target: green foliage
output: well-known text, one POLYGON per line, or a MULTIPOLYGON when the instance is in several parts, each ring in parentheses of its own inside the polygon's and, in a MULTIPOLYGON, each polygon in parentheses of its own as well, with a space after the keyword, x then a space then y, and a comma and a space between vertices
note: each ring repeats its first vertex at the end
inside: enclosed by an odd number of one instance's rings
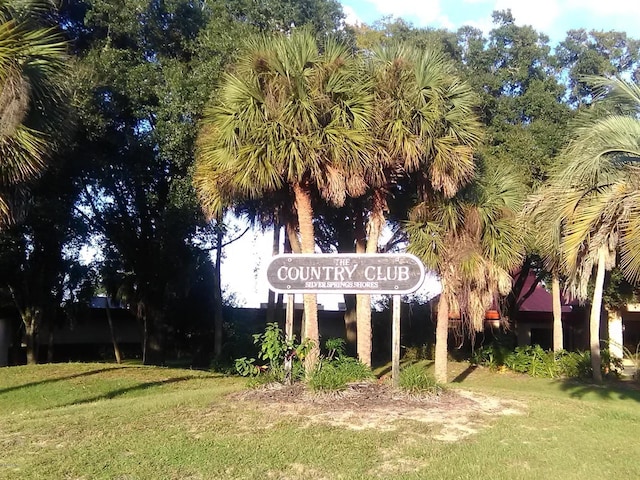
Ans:
POLYGON ((277 323, 273 322, 266 325, 264 333, 253 334, 254 343, 259 345, 258 358, 268 363, 264 365, 256 365, 254 358, 241 357, 235 360, 236 371, 242 376, 253 377, 253 385, 258 384, 285 381, 286 374, 285 365, 286 360, 292 360, 292 377, 297 379, 302 377, 303 373, 301 362, 308 353, 313 344, 307 340, 296 344, 295 337, 290 340, 286 339, 284 333, 277 323))
POLYGON ((273 368, 283 362, 289 346, 285 340, 282 328, 281 330, 276 322, 267 324, 267 325, 264 333, 254 335, 254 343, 260 345, 259 356, 260 359, 268 361, 271 368, 273 368))
POLYGON ((422 365, 414 363, 402 368, 400 372, 399 384, 402 389, 410 393, 429 393, 436 394, 443 391, 443 387, 438 383, 436 381, 432 375, 428 373, 422 365))
MULTIPOLYGON (((586 351, 580 352, 570 352, 563 350, 559 352, 546 351, 539 345, 517 347, 512 351, 500 346, 492 345, 475 350, 471 359, 472 364, 484 366, 494 369, 506 368, 512 371, 539 378, 592 378, 591 357, 590 352, 586 351)), ((620 360, 612 357, 607 349, 602 349, 602 370, 603 374, 619 375, 623 365, 620 360)))
POLYGON ((242 376, 254 376, 260 374, 260 369, 255 363, 255 359, 253 358, 242 357, 235 360, 235 367, 237 372, 242 376))
POLYGON ((475 349, 472 353, 470 363, 474 365, 486 366, 494 370, 505 364, 505 360, 511 352, 511 350, 499 345, 488 345, 488 346, 475 349))
POLYGON ((332 391, 337 391, 345 389, 348 383, 357 381, 374 379, 374 376, 370 368, 355 358, 342 356, 330 361, 324 359, 319 362, 317 367, 309 379, 308 384, 313 390, 332 391))
POLYGON ((433 351, 434 345, 426 344, 422 344, 424 345, 406 347, 404 352, 403 359, 410 362, 413 362, 421 360, 429 360, 433 359, 434 353, 433 351))
POLYGON ((325 348, 327 351, 327 360, 331 361, 335 358, 345 357, 346 353, 346 341, 341 338, 328 338, 325 343, 325 348))
POLYGON ((534 346, 528 346, 516 347, 515 351, 505 359, 505 366, 513 371, 521 373, 527 373, 531 376, 535 377, 552 378, 557 377, 560 372, 554 358, 553 352, 548 352, 542 349, 538 344, 534 346))

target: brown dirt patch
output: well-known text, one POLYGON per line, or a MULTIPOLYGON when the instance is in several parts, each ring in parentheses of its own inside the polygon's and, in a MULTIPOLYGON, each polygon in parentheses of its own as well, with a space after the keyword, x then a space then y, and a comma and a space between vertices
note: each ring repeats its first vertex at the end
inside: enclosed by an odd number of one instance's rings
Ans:
POLYGON ((289 386, 271 384, 255 389, 233 394, 234 400, 255 402, 272 416, 276 411, 283 415, 290 415, 305 419, 308 426, 315 424, 327 424, 355 430, 374 429, 389 431, 397 430, 404 421, 416 421, 436 427, 435 439, 443 441, 456 441, 469 436, 486 426, 491 417, 522 414, 526 407, 521 403, 462 390, 448 390, 437 395, 412 395, 397 390, 383 382, 365 382, 351 384, 343 392, 321 393, 309 391, 301 384, 289 386))

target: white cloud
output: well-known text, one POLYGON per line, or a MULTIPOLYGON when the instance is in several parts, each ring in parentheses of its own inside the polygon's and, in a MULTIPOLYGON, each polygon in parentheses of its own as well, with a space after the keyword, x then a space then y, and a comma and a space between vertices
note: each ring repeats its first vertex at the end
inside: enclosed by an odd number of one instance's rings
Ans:
POLYGON ((425 0, 421 1, 411 0, 367 0, 383 15, 392 15, 398 17, 410 18, 415 21, 418 26, 426 26, 434 23, 438 23, 442 14, 439 0, 425 0))
POLYGON ((636 17, 640 16, 640 2, 632 0, 609 0, 605 2, 598 0, 566 0, 564 3, 568 10, 573 10, 578 9, 589 12, 594 15, 609 16, 616 16, 620 15, 626 17, 636 17))
POLYGON ((356 13, 354 9, 347 5, 342 5, 342 8, 345 15, 345 23, 349 25, 361 25, 364 23, 356 13))

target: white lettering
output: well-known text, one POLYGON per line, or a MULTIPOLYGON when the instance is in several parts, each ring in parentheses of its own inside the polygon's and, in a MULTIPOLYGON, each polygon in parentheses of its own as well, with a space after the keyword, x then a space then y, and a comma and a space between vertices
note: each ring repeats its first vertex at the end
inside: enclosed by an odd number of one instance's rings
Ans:
POLYGON ((375 267, 371 266, 367 266, 364 271, 364 275, 366 279, 367 280, 371 281, 375 279, 375 267))

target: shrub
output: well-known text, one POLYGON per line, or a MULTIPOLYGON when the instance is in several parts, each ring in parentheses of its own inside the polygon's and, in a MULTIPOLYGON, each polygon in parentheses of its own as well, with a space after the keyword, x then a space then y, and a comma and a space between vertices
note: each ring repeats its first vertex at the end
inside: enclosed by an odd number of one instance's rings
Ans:
POLYGON ((502 346, 487 345, 474 350, 472 354, 470 362, 475 365, 485 366, 492 369, 496 369, 505 365, 505 360, 512 352, 512 351, 502 346))
POLYGON ((334 391, 344 390, 349 382, 372 379, 375 378, 371 369, 355 358, 342 356, 334 360, 322 359, 309 379, 308 384, 313 390, 334 391))
POLYGON ((592 370, 591 365, 590 352, 586 351, 580 352, 568 352, 563 350, 557 354, 557 361, 559 365, 559 369, 562 376, 570 378, 588 378, 592 376, 592 370))
POLYGON ((513 353, 507 356, 504 363, 506 367, 516 372, 522 373, 526 373, 533 377, 548 378, 555 378, 561 375, 553 352, 544 350, 538 345, 533 346, 528 346, 516 347, 513 353))
POLYGON ((424 367, 417 364, 412 364, 401 369, 400 373, 399 382, 400 387, 404 390, 411 393, 439 393, 444 389, 441 385, 437 383, 434 377, 427 372, 424 367))
MULTIPOLYGON (((507 369, 520 373, 525 373, 533 377, 546 378, 557 378, 561 377, 576 378, 592 378, 592 372, 590 358, 590 352, 545 351, 538 345, 517 347, 511 352, 506 351, 501 347, 488 346, 475 351, 471 359, 471 363, 496 369, 504 365, 507 369)), ((622 362, 617 358, 612 359, 608 350, 604 348, 601 352, 603 374, 618 375, 622 367, 622 362)))
POLYGON ((422 344, 424 345, 406 347, 403 358, 406 361, 412 362, 416 362, 422 360, 433 360, 433 346, 428 344, 422 344))

